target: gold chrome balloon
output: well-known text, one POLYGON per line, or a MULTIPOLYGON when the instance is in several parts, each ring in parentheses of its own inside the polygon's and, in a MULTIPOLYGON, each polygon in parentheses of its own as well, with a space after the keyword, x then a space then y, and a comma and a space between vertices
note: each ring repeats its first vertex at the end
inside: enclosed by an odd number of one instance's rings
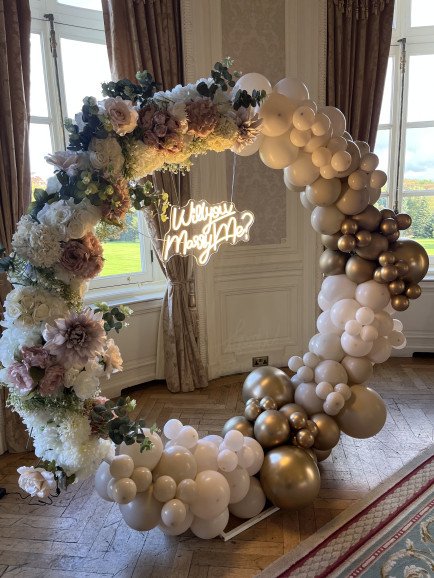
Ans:
POLYGON ((308 429, 304 428, 299 430, 296 435, 297 445, 303 448, 310 448, 314 443, 315 439, 313 435, 308 429))
POLYGON ((384 282, 388 283, 394 281, 398 276, 398 270, 396 266, 392 265, 383 265, 385 266, 381 267, 380 274, 384 282))
POLYGON ((401 294, 399 295, 395 295, 391 297, 391 304, 393 308, 397 311, 405 311, 409 306, 409 300, 407 296, 401 294))
POLYGON ((386 236, 387 239, 390 243, 395 242, 400 238, 400 233, 401 232, 397 231, 394 233, 386 236))
POLYGON ((386 209, 382 209, 380 212, 382 219, 386 219, 388 218, 395 219, 395 213, 393 210, 385 208, 386 209))
POLYGON ((264 396, 261 400, 259 404, 261 409, 264 410, 273 410, 277 409, 277 405, 273 398, 269 396, 264 396))
POLYGON ((381 275, 381 272, 382 268, 380 267, 374 270, 373 279, 378 283, 385 283, 381 275))
POLYGON ((275 410, 267 410, 260 414, 256 420, 254 426, 254 436, 263 448, 271 448, 282 444, 288 441, 290 433, 290 429, 288 421, 285 415, 279 411, 275 410))
POLYGON ((278 408, 293 401, 294 392, 293 387, 288 376, 280 369, 269 366, 265 366, 256 369, 249 374, 246 378, 243 385, 242 395, 244 401, 252 397, 260 399, 266 396, 272 397, 276 403, 278 408))
POLYGON ((306 419, 308 418, 307 414, 303 408, 299 405, 295 403, 291 403, 285 405, 281 407, 279 411, 283 413, 289 421, 289 417, 295 412, 301 413, 306 419))
POLYGON ((370 260, 376 260, 380 254, 388 249, 389 245, 388 240, 382 235, 378 233, 373 232, 371 237, 371 241, 369 245, 365 247, 360 247, 356 249, 356 253, 361 257, 370 260))
POLYGON ((330 275, 334 275, 343 274, 345 271, 345 265, 347 260, 347 256, 343 254, 339 251, 333 251, 327 248, 321 255, 319 260, 319 264, 320 270, 326 276, 330 275))
POLYGON ((260 473, 260 479, 261 485, 268 499, 276 506, 283 509, 297 509, 309 505, 318 495, 320 488, 320 473, 315 462, 306 451, 300 448, 291 446, 282 446, 269 451, 266 455, 260 473))
POLYGON ((222 436, 224 437, 228 431, 235 430, 239 431, 245 436, 249 437, 253 437, 253 427, 251 423, 243 416, 234 416, 227 421, 224 425, 222 431, 222 436))
POLYGON ((396 259, 394 254, 390 251, 386 251, 386 252, 381 253, 378 258, 379 264, 382 266, 391 265, 395 264, 396 259))
POLYGON ((304 448, 305 452, 313 459, 316 464, 318 461, 315 451, 311 448, 304 448))
POLYGON ((307 429, 312 433, 314 437, 317 435, 318 435, 319 431, 318 427, 315 422, 311 420, 307 420, 307 429))
POLYGON ((407 275, 409 271, 409 266, 405 260, 399 259, 395 264, 398 270, 398 273, 401 278, 407 275))
POLYGON ((246 418, 250 421, 255 421, 255 419, 259 416, 262 411, 262 410, 258 403, 250 402, 252 403, 247 403, 244 412, 244 417, 246 418))
POLYGON ((373 278, 376 265, 374 261, 367 260, 362 258, 357 255, 353 255, 347 262, 345 269, 345 273, 348 278, 355 283, 359 284, 370 280, 373 278))
POLYGON ((358 247, 364 247, 368 246, 371 242, 372 238, 372 236, 370 232, 366 230, 361 230, 356 233, 355 237, 356 239, 356 243, 358 247))
POLYGON ((315 449, 313 450, 316 456, 318 462, 321 462, 327 459, 330 455, 332 450, 319 450, 315 449))
POLYGON ((400 230, 404 230, 408 229, 411 225, 412 224, 412 220, 411 216, 405 213, 401 213, 396 215, 396 220, 398 227, 400 230))
POLYGON ((312 415, 310 419, 317 425, 319 431, 315 439, 314 448, 321 450, 329 450, 336 446, 340 437, 340 430, 335 420, 326 414, 322 413, 312 415))
POLYGON ((343 222, 341 226, 341 230, 342 234, 353 235, 357 232, 358 228, 358 226, 357 222, 352 219, 348 218, 343 220, 343 222))
POLYGON ((359 229, 367 230, 371 232, 376 231, 382 219, 380 212, 377 208, 372 205, 368 205, 365 210, 358 214, 352 216, 352 219, 358 223, 359 229))
POLYGON ((290 415, 288 420, 291 427, 298 430, 299 429, 306 428, 307 426, 307 420, 304 413, 300 412, 295 412, 290 415))
POLYGON ((419 298, 422 292, 421 287, 417 284, 411 284, 406 288, 405 293, 406 297, 410 299, 415 299, 419 298))
POLYGON ((394 218, 386 218, 380 223, 380 227, 379 228, 382 233, 387 236, 396 233, 398 230, 398 226, 394 218))
POLYGON ((348 253, 353 252, 356 247, 356 241, 355 237, 351 235, 346 234, 342 236, 341 236, 339 240, 338 241, 338 249, 343 252, 348 253))
POLYGON ((363 439, 371 437, 375 435, 381 430, 385 423, 387 415, 385 403, 378 393, 370 388, 363 385, 355 385, 351 387, 351 397, 346 403, 344 407, 335 418, 336 422, 344 433, 354 438, 363 439))
POLYGON ((405 290, 405 284, 402 280, 398 279, 389 283, 388 287, 391 295, 397 295, 402 294, 405 290))
POLYGON ((414 240, 408 239, 400 239, 390 247, 390 250, 394 252, 397 259, 406 261, 409 268, 408 273, 401 276, 404 281, 408 283, 419 283, 425 276, 429 267, 429 257, 424 247, 414 240))

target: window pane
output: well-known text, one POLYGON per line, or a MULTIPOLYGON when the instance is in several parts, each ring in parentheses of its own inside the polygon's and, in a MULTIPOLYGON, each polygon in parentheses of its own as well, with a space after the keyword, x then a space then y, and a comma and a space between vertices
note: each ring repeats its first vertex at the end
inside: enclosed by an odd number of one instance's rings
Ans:
POLYGON ((380 210, 384 209, 385 208, 390 208, 389 205, 389 196, 381 196, 375 204, 374 206, 380 210))
POLYGON ((430 101, 428 95, 434 94, 434 75, 430 74, 434 67, 434 54, 428 54, 424 55, 414 55, 410 56, 409 67, 409 84, 407 120, 410 122, 419 121, 434 120, 434 108, 429 103, 430 101))
POLYGON ((45 155, 52 152, 52 145, 49 124, 41 124, 31 123, 30 125, 29 140, 32 191, 36 188, 44 188, 48 177, 53 176, 53 167, 47 164, 44 158, 45 155))
POLYGON ((82 8, 92 9, 93 10, 102 11, 101 0, 57 0, 59 4, 62 4, 75 7, 82 8))
POLYGON ((411 27, 430 26, 434 26, 434 3, 430 0, 411 0, 411 27))
POLYGON ((412 218, 412 225, 409 229, 405 231, 405 237, 413 238, 423 245, 430 257, 434 257, 434 239, 433 235, 434 221, 434 196, 405 196, 403 199, 402 208, 403 212, 409 213, 412 218))
POLYGON ((30 69, 31 73, 30 86, 30 114, 34 116, 40 116, 47 117, 48 115, 47 99, 44 80, 45 76, 43 64, 41 36, 39 34, 31 33, 31 54, 30 58, 31 65, 30 69))
POLYGON ((110 70, 106 45, 61 38, 61 49, 64 79, 67 104, 67 113, 69 117, 74 118, 75 114, 81 111, 84 96, 95 96, 99 101, 102 97, 101 90, 101 83, 106 82, 111 80, 110 70), (91 66, 83 66, 83 62, 92 62, 91 66))
POLYGON ((382 189, 382 192, 386 192, 389 188, 389 181, 390 177, 389 172, 389 153, 390 131, 389 129, 382 129, 377 132, 377 135, 375 147, 375 153, 379 158, 379 164, 378 168, 386 172, 388 180, 382 189))
POLYGON ((417 190, 434 190, 434 157, 432 153, 432 144, 434 141, 434 127, 426 128, 411 128, 406 130, 406 143, 405 166, 403 187, 404 191, 408 190, 412 191, 417 190))
POLYGON ((138 215, 135 211, 127 215, 127 228, 118 239, 109 240, 103 243, 105 263, 101 276, 125 274, 140 272, 143 270, 142 266, 139 227, 138 222, 138 215))
POLYGON ((392 80, 393 76, 394 58, 389 56, 386 77, 383 95, 382 106, 381 108, 379 124, 389 124, 391 121, 392 95, 392 80))

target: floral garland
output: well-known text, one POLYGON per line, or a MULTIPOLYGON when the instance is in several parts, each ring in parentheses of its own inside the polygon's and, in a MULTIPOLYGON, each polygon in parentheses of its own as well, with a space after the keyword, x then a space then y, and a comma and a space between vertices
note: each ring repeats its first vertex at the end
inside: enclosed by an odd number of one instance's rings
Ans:
POLYGON ((45 160, 54 167, 55 175, 48 180, 46 190, 36 189, 28 213, 21 218, 13 235, 11 256, 0 252, 0 271, 7 273, 13 288, 5 300, 2 338, 0 342, 0 381, 8 390, 8 405, 20 415, 34 442, 35 452, 41 461, 39 468, 20 468, 20 486, 33 495, 43 497, 55 488, 86 478, 94 472, 102 460, 109 460, 114 454, 114 444, 140 442, 145 449, 151 443, 142 430, 144 423, 131 421, 128 415, 135 403, 127 398, 114 403, 101 396, 100 380, 122 370, 122 358, 114 340, 107 335, 111 330, 120 331, 132 310, 123 306, 111 308, 102 303, 93 309, 84 307, 82 300, 89 282, 101 272, 104 264, 102 246, 96 232, 123 228, 127 213, 133 208, 139 210, 146 208, 157 211, 162 221, 167 220, 168 196, 164 191, 155 191, 149 181, 140 180, 157 170, 184 171, 189 169, 192 157, 209 151, 240 150, 254 141, 259 132, 260 121, 253 111, 266 95, 264 91, 233 90, 237 74, 229 71, 232 61, 228 59, 214 66, 210 78, 160 93, 154 80, 147 72, 137 74, 138 85, 126 80, 103 84, 104 100, 87 97, 75 123, 70 119, 64 124, 69 133, 69 149, 48 155, 45 160))

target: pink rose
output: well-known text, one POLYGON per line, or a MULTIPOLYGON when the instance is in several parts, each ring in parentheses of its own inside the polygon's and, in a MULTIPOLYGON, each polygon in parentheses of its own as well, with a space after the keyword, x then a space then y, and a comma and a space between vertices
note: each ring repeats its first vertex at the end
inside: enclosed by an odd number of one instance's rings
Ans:
POLYGON ((103 267, 102 248, 98 240, 93 234, 89 232, 82 239, 76 240, 71 240, 64 244, 62 254, 60 259, 60 263, 63 268, 77 276, 86 279, 90 279, 98 275, 101 271, 103 267))
POLYGON ((104 102, 104 108, 115 132, 121 136, 131 132, 136 128, 138 119, 138 112, 134 109, 132 101, 124 100, 119 96, 115 98, 107 98, 104 102))
POLYGON ((19 394, 23 396, 31 392, 36 386, 36 384, 33 380, 29 373, 29 370, 27 366, 19 362, 16 362, 10 366, 8 370, 8 376, 13 386, 17 389, 19 394))
POLYGON ((49 365, 50 357, 46 350, 39 346, 28 347, 24 346, 21 351, 22 353, 22 361, 24 365, 28 368, 33 367, 45 368, 49 365))
POLYGON ((81 170, 87 167, 87 159, 81 152, 65 151, 59 151, 45 156, 46 163, 53 165, 58 169, 66 172, 70 176, 74 176, 81 170))
POLYGON ((166 134, 168 130, 168 127, 162 124, 161 125, 157 125, 154 129, 154 131, 155 135, 159 138, 162 138, 167 135, 166 134))
POLYGON ((164 125, 166 121, 166 115, 162 112, 160 111, 155 113, 153 119, 155 124, 160 125, 164 125))
POLYGON ((63 387, 64 369, 61 365, 54 365, 47 368, 44 375, 39 384, 39 392, 41 396, 54 396, 58 394, 63 387))

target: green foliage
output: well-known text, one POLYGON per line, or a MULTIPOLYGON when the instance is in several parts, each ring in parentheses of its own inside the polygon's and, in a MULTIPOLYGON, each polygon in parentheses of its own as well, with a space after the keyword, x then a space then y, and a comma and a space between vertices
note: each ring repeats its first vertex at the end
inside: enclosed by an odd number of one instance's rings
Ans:
POLYGON ((33 192, 34 201, 31 202, 28 209, 28 213, 36 220, 37 214, 46 204, 50 204, 60 199, 58 193, 49 193, 45 190, 40 188, 35 188, 33 192))
POLYGON ((120 97, 125 100, 130 100, 135 103, 144 104, 148 99, 152 97, 158 87, 158 85, 151 74, 146 70, 141 72, 137 72, 136 77, 139 83, 140 84, 135 84, 127 79, 123 79, 116 82, 112 81, 107 83, 102 83, 102 95, 110 97, 120 97))
POLYGON ((423 196, 411 196, 403 198, 402 210, 412 216, 412 226, 405 232, 405 236, 428 238, 433 236, 434 224, 434 215, 428 198, 423 196))
POLYGON ((126 318, 132 314, 132 310, 128 307, 124 305, 110 307, 107 303, 103 302, 97 302, 95 312, 103 312, 104 328, 107 333, 114 328, 118 334, 123 327, 127 325, 126 318))
POLYGON ((145 183, 141 184, 136 183, 132 183, 129 188, 129 192, 134 209, 139 210, 157 203, 162 193, 155 191, 150 181, 146 181, 145 183))
POLYGON ((81 130, 71 119, 67 118, 64 123, 65 127, 69 134, 69 144, 67 148, 74 151, 87 150, 92 139, 94 137, 101 139, 107 138, 108 133, 101 120, 98 114, 99 110, 95 97, 85 97, 83 100, 84 103, 82 109, 82 119, 85 124, 81 130))
POLYGON ((234 78, 241 75, 237 72, 231 73, 228 68, 232 66, 233 62, 230 58, 226 58, 221 62, 217 62, 211 72, 211 76, 213 80, 212 84, 210 86, 205 82, 200 82, 196 88, 198 93, 202 96, 213 99, 216 93, 219 88, 225 92, 230 88, 235 87, 235 82, 234 78))
POLYGON ((0 273, 4 273, 6 272, 11 268, 13 269, 14 258, 15 257, 6 255, 6 250, 4 246, 0 244, 0 273))
POLYGON ((250 106, 254 107, 260 104, 266 96, 266 90, 259 91, 254 89, 251 95, 245 90, 238 90, 236 94, 233 102, 233 106, 236 111, 241 107, 247 108, 250 106))

